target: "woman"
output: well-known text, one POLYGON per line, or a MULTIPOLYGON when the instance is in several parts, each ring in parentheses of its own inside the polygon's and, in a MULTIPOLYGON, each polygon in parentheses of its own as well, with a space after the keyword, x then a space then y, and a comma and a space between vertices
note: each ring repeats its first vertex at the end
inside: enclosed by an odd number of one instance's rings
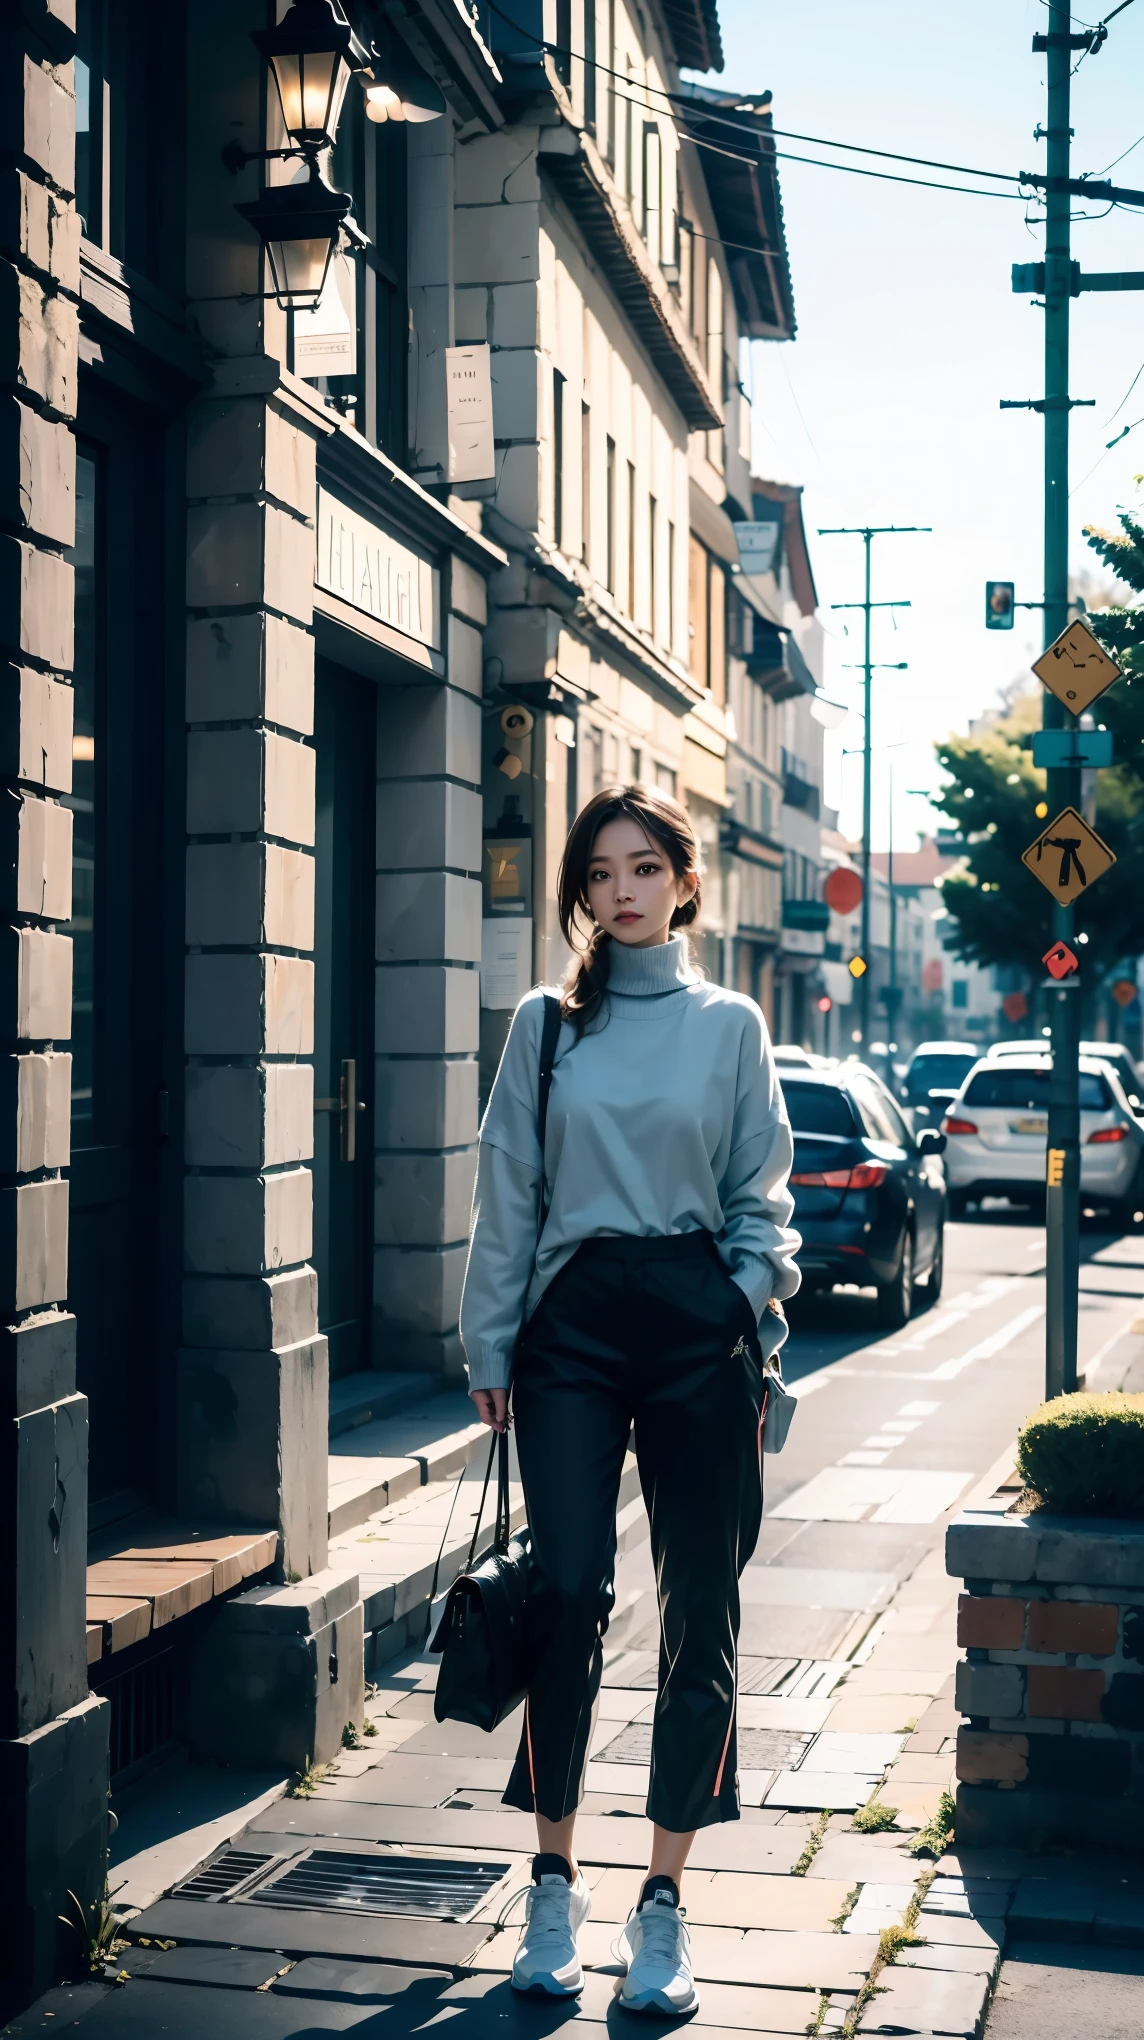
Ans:
POLYGON ((539 1848, 511 1982, 519 1989, 564 1996, 583 1987, 575 1936, 590 1912, 572 1841, 602 1670, 601 1640, 613 1601, 616 1503, 631 1425, 650 1525, 662 1630, 648 1809, 655 1830, 649 1872, 622 1939, 629 1965, 620 1996, 629 2009, 685 2014, 697 2004, 678 1892, 695 1830, 738 1815, 735 1732, 738 1577, 755 1547, 761 1518, 761 1358, 786 1335, 779 1300, 798 1289, 788 1178, 793 1146, 763 1016, 751 999, 706 983, 691 966, 685 929, 699 913, 698 845, 686 811, 661 792, 638 786, 601 792, 581 812, 569 835, 559 880, 560 925, 575 956, 565 986, 543 1157, 536 1124, 544 992, 531 992, 517 1009, 481 1130, 473 1228, 460 1318, 472 1397, 484 1422, 503 1431, 511 1385, 519 1462, 539 1575, 538 1639, 521 1740, 505 1802, 535 1813, 539 1848))

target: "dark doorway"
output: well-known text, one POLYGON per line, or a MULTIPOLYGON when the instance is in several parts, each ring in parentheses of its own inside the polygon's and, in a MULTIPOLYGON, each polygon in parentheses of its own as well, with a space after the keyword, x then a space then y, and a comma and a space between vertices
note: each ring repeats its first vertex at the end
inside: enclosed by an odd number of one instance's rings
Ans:
POLYGON ((319 1284, 319 1327, 328 1337, 331 1378, 372 1365, 372 1270, 374 917, 375 907, 376 688, 344 669, 319 660, 316 677, 316 840, 314 1228, 314 1258, 319 1284))
POLYGON ((65 928, 73 943, 72 1101, 68 1301, 77 1318, 79 1387, 90 1399, 90 1495, 97 1512, 110 1518, 150 1490, 154 1479, 154 1414, 157 1368, 156 1279, 161 1047, 163 624, 162 436, 142 429, 133 411, 95 388, 85 392, 78 443, 75 602, 73 788, 65 802, 73 811, 73 918, 65 928))

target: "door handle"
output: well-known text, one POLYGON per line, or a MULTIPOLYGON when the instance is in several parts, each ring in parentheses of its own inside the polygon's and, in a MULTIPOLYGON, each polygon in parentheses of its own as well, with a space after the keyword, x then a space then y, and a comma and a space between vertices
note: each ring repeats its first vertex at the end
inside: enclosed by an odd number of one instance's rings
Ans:
POLYGON ((357 1113, 365 1111, 365 1102, 357 1098, 356 1083, 356 1058, 344 1058, 341 1064, 339 1095, 339 1146, 341 1160, 352 1162, 356 1157, 356 1135, 357 1113))
POLYGON ((356 1158, 356 1132, 357 1114, 366 1111, 365 1101, 358 1099, 356 1092, 356 1058, 344 1058, 341 1063, 338 1097, 314 1099, 314 1113, 338 1111, 339 1119, 339 1159, 353 1162, 356 1158))

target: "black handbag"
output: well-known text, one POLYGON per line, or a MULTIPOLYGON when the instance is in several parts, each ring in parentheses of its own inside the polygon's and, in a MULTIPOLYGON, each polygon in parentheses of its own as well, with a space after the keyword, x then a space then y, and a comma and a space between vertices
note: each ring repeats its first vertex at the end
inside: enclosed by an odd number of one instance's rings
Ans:
MULTIPOLYGON (((465 1567, 450 1589, 428 1649, 441 1657, 434 1703, 435 1719, 467 1722, 491 1733, 524 1699, 529 1675, 529 1606, 537 1585, 529 1530, 510 1532, 508 1434, 493 1434, 478 1515, 465 1567), (474 1566, 474 1559, 495 1457, 497 1464, 497 1504, 493 1545, 474 1566)), ((538 1136, 543 1159, 548 1100, 560 1024, 559 1000, 546 994, 538 1079, 538 1136)), ((542 1175, 537 1237, 544 1223, 544 1192, 542 1175)), ((434 1577, 432 1600, 449 1527, 447 1523, 434 1577)))
POLYGON ((524 1699, 528 1676, 526 1623, 532 1571, 531 1541, 527 1529, 511 1534, 507 1432, 493 1435, 477 1521, 465 1568, 451 1587, 429 1649, 441 1656, 434 1703, 435 1719, 464 1721, 491 1733, 524 1699), (498 1468, 496 1520, 493 1545, 475 1566, 474 1559, 494 1458, 498 1468))

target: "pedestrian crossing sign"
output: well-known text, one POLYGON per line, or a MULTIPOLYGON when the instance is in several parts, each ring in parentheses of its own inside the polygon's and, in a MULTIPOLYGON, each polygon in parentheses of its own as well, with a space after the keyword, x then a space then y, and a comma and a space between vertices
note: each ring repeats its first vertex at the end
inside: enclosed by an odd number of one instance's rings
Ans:
POLYGON ((1121 670, 1100 644, 1091 630, 1081 618, 1077 616, 1033 664, 1033 671, 1047 688, 1075 715, 1081 714, 1119 677, 1121 670))
POLYGON ((1069 905, 1116 862, 1115 855, 1075 809, 1066 806, 1025 851, 1021 860, 1061 905, 1069 905))

